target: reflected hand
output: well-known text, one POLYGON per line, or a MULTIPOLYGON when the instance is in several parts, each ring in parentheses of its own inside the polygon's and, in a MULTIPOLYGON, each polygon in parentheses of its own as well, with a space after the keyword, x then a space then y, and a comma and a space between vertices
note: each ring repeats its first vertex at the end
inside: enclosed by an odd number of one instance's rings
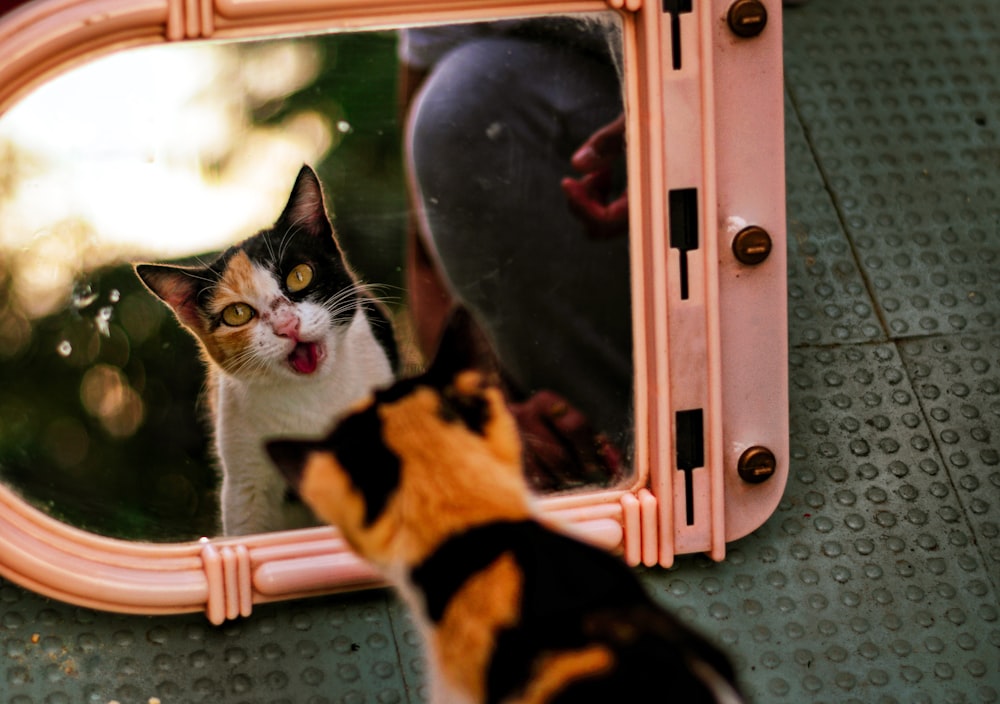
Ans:
POLYGON ((606 238, 628 233, 628 211, 627 190, 612 201, 612 178, 614 165, 623 154, 625 142, 625 117, 623 113, 617 119, 595 132, 571 157, 571 165, 584 175, 578 178, 567 177, 562 180, 561 185, 571 210, 585 223, 589 235, 596 238, 606 238))
POLYGON ((604 434, 596 432, 584 414, 555 392, 542 389, 521 402, 510 402, 509 407, 516 420, 522 441, 525 476, 534 492, 557 491, 584 486, 610 486, 624 477, 623 456, 604 434))

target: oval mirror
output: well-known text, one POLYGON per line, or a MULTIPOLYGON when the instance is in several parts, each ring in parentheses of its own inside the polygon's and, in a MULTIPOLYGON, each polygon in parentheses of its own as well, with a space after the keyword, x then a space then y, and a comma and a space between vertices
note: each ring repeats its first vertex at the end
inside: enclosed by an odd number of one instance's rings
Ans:
MULTIPOLYGON (((185 298, 135 263, 185 267, 185 276, 237 281, 240 260, 271 249, 276 286, 293 304, 326 271, 315 265, 281 270, 302 244, 280 235, 302 219, 314 169, 324 197, 313 210, 330 214, 347 287, 366 295, 370 336, 397 376, 421 368, 447 309, 457 301, 471 308, 487 333, 525 439, 526 473, 548 511, 597 543, 625 551, 628 561, 668 564, 675 551, 720 550, 743 525, 719 532, 725 475, 685 472, 676 487, 670 472, 675 399, 658 395, 666 317, 654 297, 675 286, 702 311, 716 274, 707 248, 687 254, 671 275, 678 251, 664 257, 667 218, 656 192, 681 175, 663 171, 662 92, 672 90, 656 59, 667 38, 709 31, 709 14, 678 23, 639 2, 491 2, 472 9, 461 3, 239 0, 135 6, 134 2, 33 2, 0 18, 0 149, 5 154, 0 203, 0 498, 4 504, 0 574, 51 596, 98 608, 155 613, 206 608, 212 622, 249 614, 256 602, 374 584, 377 576, 351 554, 333 529, 284 519, 233 520, 258 514, 231 486, 256 482, 251 455, 224 447, 229 437, 267 440, 271 419, 292 417, 320 432, 337 414, 299 389, 322 386, 333 346, 298 338, 299 317, 281 359, 284 366, 266 394, 215 352, 219 345, 243 345, 230 354, 250 356, 258 340, 218 337, 273 315, 242 290, 216 300, 210 285, 185 298), (687 515, 677 527, 680 544, 662 540, 663 511, 687 515), (216 318, 202 331, 184 308, 195 303, 216 318), (252 410, 231 411, 237 396, 252 410)), ((342 407, 385 377, 375 374, 335 400, 342 407)), ((679 73, 678 95, 710 79, 701 72, 679 73)), ((742 448, 712 441, 705 467, 742 448)), ((688 133, 705 135, 703 115, 689 115, 688 133)), ((754 490, 775 502, 774 482, 754 490)))
MULTIPOLYGON (((519 414, 529 431, 532 480, 546 492, 613 485, 623 479, 631 424, 631 364, 627 218, 592 236, 560 192, 562 178, 573 180, 572 153, 622 113, 615 54, 621 29, 608 20, 551 17, 252 41, 188 43, 125 50, 65 73, 25 97, 0 120, 0 141, 8 153, 1 258, 3 329, 0 476, 7 486, 53 517, 97 534, 151 543, 300 528, 289 507, 268 516, 268 503, 244 498, 246 494, 283 494, 277 473, 250 449, 274 435, 325 432, 341 410, 390 377, 366 372, 353 356, 396 359, 397 374, 413 373, 434 341, 439 310, 458 300, 478 311, 493 338, 519 414), (222 289, 242 260, 219 258, 231 246, 251 255, 260 237, 237 244, 275 221, 287 203, 308 196, 304 180, 290 196, 302 163, 313 164, 324 184, 339 246, 368 296, 384 305, 365 321, 380 344, 370 348, 350 332, 295 330, 293 369, 273 369, 258 345, 294 339, 284 328, 259 339, 233 337, 268 318, 242 301, 203 329, 174 299, 176 287, 197 281, 208 298, 213 270, 222 289), (543 58, 567 65, 547 82, 532 109, 510 109, 505 92, 543 58), (560 452, 588 423, 559 430, 578 408, 594 422, 587 445, 605 439, 607 459, 560 452), (475 87, 458 83, 476 59, 497 75, 475 87), (147 268, 144 287, 131 262, 179 262, 207 269, 147 268), (403 152, 411 155, 416 208, 408 206, 403 152), (400 83, 414 80, 412 106, 400 106, 400 83), (413 116, 410 144, 404 144, 402 111, 413 116), (472 181, 464 176, 475 162, 491 164, 472 181), (288 419, 267 423, 285 403, 288 419), (493 56, 469 57, 462 43, 493 56), (498 62, 514 46, 519 61, 498 62), (384 314, 395 323, 394 346, 384 314)), ((304 265, 319 303, 332 311, 345 295, 350 279, 304 265)), ((298 262, 318 254, 284 222, 264 251, 298 262)), ((313 298, 277 280, 297 326, 313 298)), ((234 300, 255 301, 257 292, 240 280, 234 300)), ((624 182, 625 160, 619 145, 615 177, 624 182)), ((253 256, 263 266, 284 266, 273 258, 253 256)), ((218 302, 213 298, 198 304, 205 315, 218 302)))

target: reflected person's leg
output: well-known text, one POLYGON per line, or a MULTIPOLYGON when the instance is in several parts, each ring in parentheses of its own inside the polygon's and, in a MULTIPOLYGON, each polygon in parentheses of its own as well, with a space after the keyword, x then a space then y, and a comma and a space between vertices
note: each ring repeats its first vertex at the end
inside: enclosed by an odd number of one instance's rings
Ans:
POLYGON ((569 163, 571 154, 597 129, 621 114, 620 87, 613 65, 592 56, 547 43, 510 38, 477 39, 453 51, 440 62, 426 82, 412 113, 409 138, 410 157, 431 245, 458 298, 478 312, 494 338, 504 364, 526 391, 548 388, 557 391, 585 412, 595 426, 610 433, 616 442, 627 445, 632 393, 630 292, 627 237, 593 240, 568 208, 559 184, 562 176, 575 175, 569 163))

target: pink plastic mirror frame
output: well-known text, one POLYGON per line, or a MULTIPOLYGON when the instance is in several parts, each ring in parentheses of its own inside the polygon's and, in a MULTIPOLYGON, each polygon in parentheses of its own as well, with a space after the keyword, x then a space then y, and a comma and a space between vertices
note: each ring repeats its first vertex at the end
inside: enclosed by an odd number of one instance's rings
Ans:
MULTIPOLYGON (((232 38, 570 12, 617 11, 622 21, 625 54, 636 389, 635 480, 631 488, 589 492, 541 500, 546 515, 586 539, 621 553, 630 565, 671 565, 676 554, 699 552, 724 560, 726 544, 757 529, 777 507, 787 478, 788 456, 783 106, 780 1, 767 0, 768 22, 760 36, 741 39, 726 24, 731 0, 694 0, 691 11, 670 16, 656 0, 36 0, 0 17, 0 114, 45 80, 97 55, 133 46, 213 38, 232 38), (669 191, 696 189, 700 247, 687 253, 688 292, 679 296, 678 250, 670 246, 669 191), (678 472, 675 417, 689 408, 702 410, 704 471, 678 472), (750 224, 770 234, 772 251, 762 264, 745 264, 733 256, 732 240, 750 224), (762 482, 745 482, 737 468, 745 450, 766 447, 777 460, 771 477, 762 482), (680 68, 673 61, 675 32, 680 34, 680 68), (689 509, 698 517, 691 525, 684 517, 689 509)), ((168 545, 132 543, 88 534, 46 516, 0 485, 0 575, 34 591, 77 605, 119 612, 158 614, 205 610, 212 624, 251 614, 253 604, 378 585, 378 574, 351 553, 332 527, 168 545)))

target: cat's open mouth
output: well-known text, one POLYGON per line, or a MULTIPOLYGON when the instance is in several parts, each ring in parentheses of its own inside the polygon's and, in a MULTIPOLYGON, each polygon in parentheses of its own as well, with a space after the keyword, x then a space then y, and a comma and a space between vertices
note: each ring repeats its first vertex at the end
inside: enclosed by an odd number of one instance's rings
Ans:
POLYGON ((322 356, 322 348, 317 343, 309 342, 298 342, 288 357, 288 361, 291 367, 297 372, 303 374, 310 374, 316 371, 322 356))

